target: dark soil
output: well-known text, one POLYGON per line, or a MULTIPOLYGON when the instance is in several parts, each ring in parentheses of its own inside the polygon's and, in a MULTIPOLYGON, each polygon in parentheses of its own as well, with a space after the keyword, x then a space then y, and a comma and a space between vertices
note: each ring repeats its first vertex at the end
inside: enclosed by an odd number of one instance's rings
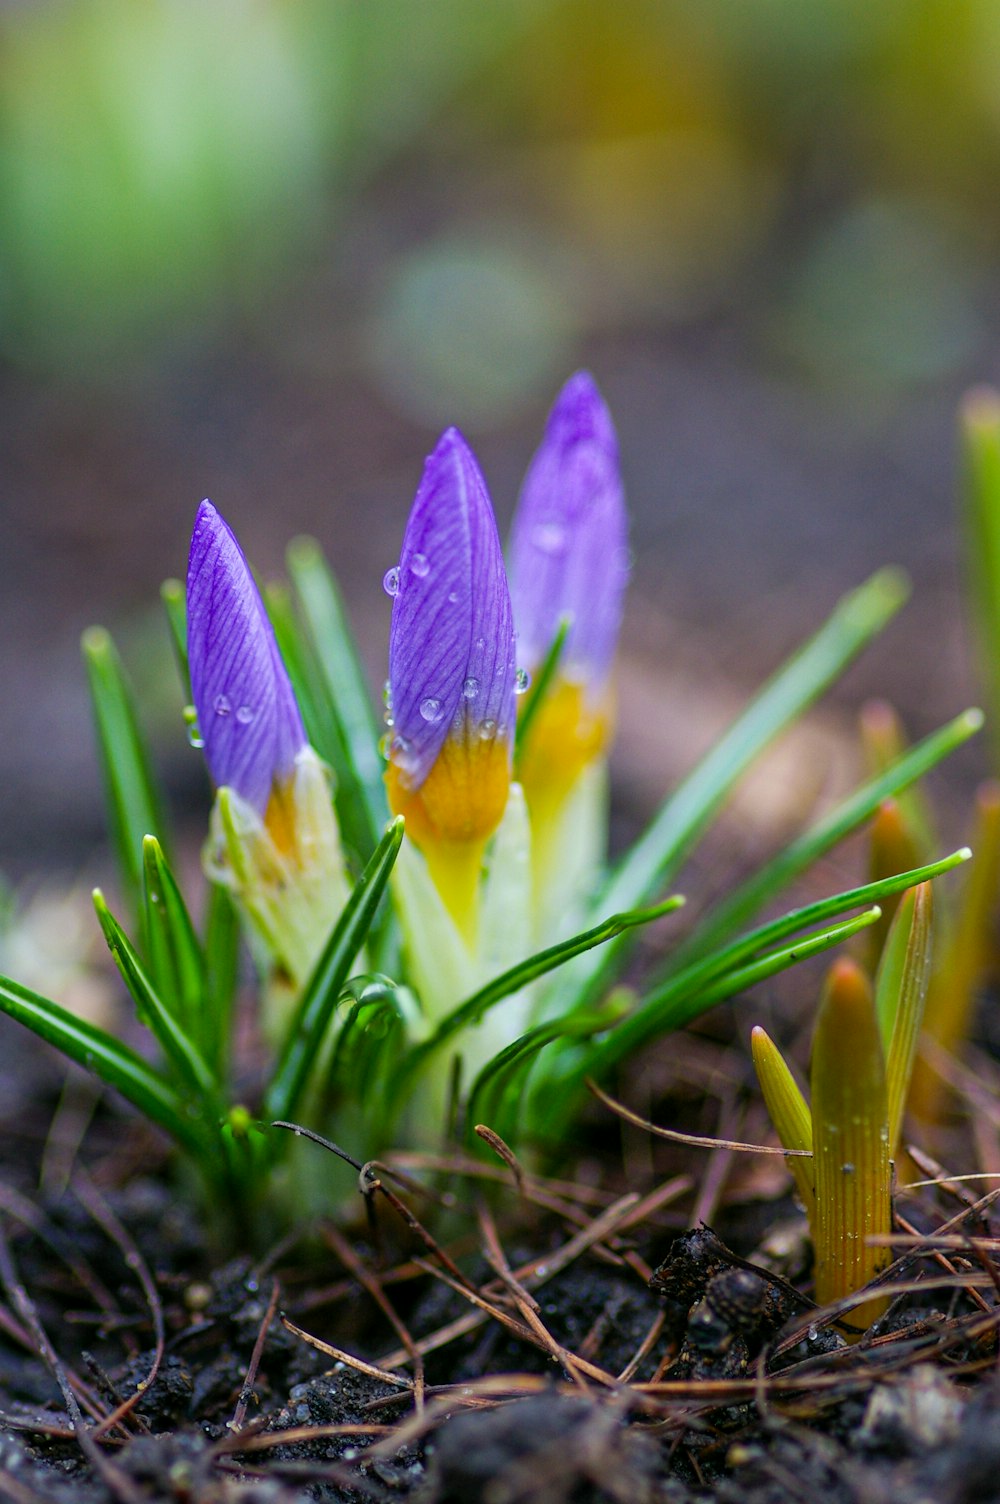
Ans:
MULTIPOLYGON (((902 1296, 879 1327, 853 1347, 809 1300, 807 1279, 788 1284, 771 1257, 758 1265, 750 1229, 778 1219, 789 1206, 761 1205, 754 1180, 734 1176, 711 1212, 719 1232, 683 1228, 705 1200, 705 1182, 654 1173, 640 1198, 588 1160, 577 1185, 528 1177, 519 1192, 502 1167, 460 1159, 432 1181, 457 1193, 444 1225, 450 1240, 438 1259, 380 1202, 378 1251, 364 1234, 322 1225, 262 1257, 213 1262, 196 1219, 163 1174, 136 1175, 130 1153, 156 1166, 156 1143, 123 1144, 137 1129, 102 1106, 64 1191, 32 1191, 27 1154, 0 1186, 0 1500, 62 1504, 198 1504, 411 1499, 416 1504, 790 1504, 802 1500, 964 1504, 1000 1498, 1000 1388, 995 1377, 999 1320, 989 1206, 941 1189, 904 1205, 912 1225, 978 1238, 965 1252, 906 1253, 890 1274, 921 1286, 902 1296)), ((404 1187, 397 1193, 422 1217, 426 1203, 404 1187)))

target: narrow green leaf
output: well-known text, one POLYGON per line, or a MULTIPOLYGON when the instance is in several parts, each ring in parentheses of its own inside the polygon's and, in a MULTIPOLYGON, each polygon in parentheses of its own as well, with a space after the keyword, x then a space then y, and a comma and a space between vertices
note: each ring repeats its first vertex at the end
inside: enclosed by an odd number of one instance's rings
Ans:
MULTIPOLYGON (((664 804, 646 832, 628 852, 592 902, 591 912, 596 914, 637 908, 672 878, 741 776, 774 738, 799 717, 889 621, 903 603, 909 589, 905 578, 897 569, 883 569, 841 600, 823 627, 788 660, 664 804)), ((556 985, 546 1007, 546 1016, 559 1016, 573 1002, 584 1002, 595 995, 610 972, 626 937, 621 937, 589 965, 580 963, 556 985)))
POLYGON ((100 890, 95 888, 93 895, 95 909, 110 950, 138 1010, 141 1021, 154 1033, 169 1062, 180 1078, 208 1108, 213 1104, 217 1095, 217 1082, 194 1041, 184 1030, 172 1009, 166 1005, 153 985, 130 941, 108 908, 100 890))
POLYGON ((83 633, 82 648, 90 686, 104 785, 123 888, 137 912, 142 879, 142 839, 148 834, 157 835, 163 843, 166 832, 163 801, 134 709, 132 694, 118 654, 107 631, 94 626, 83 633))
POLYGON ((420 1069, 425 1061, 458 1032, 479 1022, 490 1009, 537 978, 555 969, 574 957, 603 944, 626 931, 643 926, 681 907, 685 901, 681 895, 675 895, 655 907, 611 916, 599 925, 533 955, 495 978, 451 1011, 441 1022, 433 1035, 409 1053, 402 1069, 407 1080, 420 1069))
POLYGON ((203 1162, 208 1153, 202 1127, 172 1085, 128 1047, 60 1006, 5 977, 0 977, 0 1010, 24 1026, 111 1086, 203 1162))
POLYGON ((330 1019, 353 962, 364 943, 397 856, 403 835, 403 820, 399 816, 390 823, 372 857, 355 886, 308 983, 288 1029, 274 1073, 266 1094, 264 1116, 269 1120, 293 1120, 311 1068, 317 1060, 330 1019))
POLYGON ((1000 772, 1000 393, 984 386, 969 391, 962 405, 960 429, 962 444, 962 513, 965 526, 965 556, 974 633, 978 651, 980 675, 990 716, 990 732, 995 771, 1000 772))
POLYGON ((205 1003, 205 966, 201 948, 183 897, 156 838, 150 835, 143 841, 143 872, 144 928, 151 972, 158 991, 167 1007, 174 1011, 181 1026, 194 1037, 198 1037, 205 1003))
POLYGON ((923 883, 906 894, 898 909, 886 945, 887 967, 880 968, 876 986, 876 1013, 886 1060, 886 1073, 890 1158, 896 1155, 917 1050, 931 974, 933 901, 931 883, 923 883), (901 950, 899 962, 892 954, 901 950))
POLYGON ((714 989, 728 977, 747 974, 747 968, 774 955, 792 956, 805 941, 796 941, 788 950, 775 951, 782 941, 863 905, 873 905, 916 884, 951 870, 970 858, 969 848, 962 848, 937 862, 835 895, 783 915, 665 978, 643 997, 635 1009, 602 1047, 612 1054, 612 1041, 616 1039, 615 1060, 622 1058, 624 1050, 639 1047, 661 1031, 680 1026, 721 999, 714 989))
POLYGON ((882 802, 929 771, 982 727, 982 712, 970 709, 910 749, 891 769, 861 785, 853 794, 779 853, 706 916, 692 935, 670 956, 667 971, 673 971, 714 950, 823 855, 872 816, 882 802))
POLYGON ((220 1081, 225 1079, 228 1063, 232 1014, 238 980, 241 933, 239 918, 230 894, 220 884, 210 883, 208 892, 204 950, 205 966, 205 992, 202 1025, 199 1036, 207 1059, 211 1062, 220 1081))
POLYGON ((377 844, 388 815, 381 759, 377 748, 381 731, 374 714, 366 681, 335 581, 315 540, 299 537, 288 547, 287 562, 295 602, 302 622, 302 637, 309 651, 303 666, 310 683, 315 712, 316 747, 333 767, 336 779, 336 806, 345 841, 366 861, 377 844))
POLYGON ((186 700, 190 700, 190 683, 187 648, 186 595, 184 586, 181 581, 172 578, 163 582, 161 589, 161 599, 164 607, 173 648, 186 700))
MULTIPOLYGON (((528 1125, 523 1112, 523 1099, 527 1077, 539 1054, 549 1046, 560 1041, 583 1041, 607 1028, 611 1018, 611 1012, 605 1008, 587 1013, 578 1013, 571 1018, 537 1025, 502 1050, 480 1070, 470 1090, 465 1116, 466 1132, 471 1134, 477 1123, 485 1123, 504 1137, 512 1136, 512 1129, 524 1130, 528 1125)), ((555 1124, 560 1143, 566 1128, 566 1118, 555 1124)))
POLYGON ((518 714, 515 738, 515 769, 519 754, 555 674, 562 656, 571 620, 568 616, 562 616, 551 644, 535 676, 518 714))
POLYGON ((614 1025, 603 1039, 577 1054, 558 1061, 558 1091, 555 1076, 543 1088, 564 1118, 570 1111, 568 1100, 576 1095, 585 1074, 600 1079, 622 1060, 635 1054, 654 1037, 681 1027, 719 1003, 813 955, 835 946, 878 920, 881 910, 876 906, 847 921, 826 928, 735 966, 698 988, 670 992, 654 1007, 649 1001, 614 1025))

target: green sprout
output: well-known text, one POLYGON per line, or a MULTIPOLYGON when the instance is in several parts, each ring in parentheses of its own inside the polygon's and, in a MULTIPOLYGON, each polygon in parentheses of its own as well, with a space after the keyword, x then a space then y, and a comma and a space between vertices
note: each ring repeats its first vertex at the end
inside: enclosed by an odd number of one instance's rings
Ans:
MULTIPOLYGON (((831 969, 822 994, 813 1040, 809 1103, 775 1044, 760 1026, 752 1031, 753 1060, 767 1108, 782 1145, 790 1153, 789 1166, 808 1220, 815 1254, 815 1296, 821 1307, 844 1300, 865 1289, 889 1262, 888 1238, 891 1232, 892 1163, 897 1154, 931 972, 932 918, 931 883, 926 881, 904 893, 889 931, 874 988, 862 968, 849 958, 838 960, 831 969)), ((887 1297, 875 1295, 852 1308, 843 1329, 854 1339, 886 1310, 887 1297)))

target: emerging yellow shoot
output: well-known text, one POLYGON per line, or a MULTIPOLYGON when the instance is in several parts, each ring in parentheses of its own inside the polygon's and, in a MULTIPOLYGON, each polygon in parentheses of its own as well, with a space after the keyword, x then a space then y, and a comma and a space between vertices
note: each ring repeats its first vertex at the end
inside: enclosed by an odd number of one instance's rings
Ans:
MULTIPOLYGON (((762 1027, 753 1028, 751 1039, 752 1058, 767 1108, 782 1145, 787 1150, 812 1152, 813 1147, 811 1114, 807 1103, 781 1053, 762 1027)), ((788 1159, 788 1165, 811 1226, 814 1222, 816 1210, 813 1165, 813 1160, 796 1156, 788 1159)))
MULTIPOLYGON (((890 1163, 886 1073, 872 990, 865 975, 855 963, 843 959, 832 967, 821 1001, 814 1038, 811 1083, 816 1216, 812 1227, 816 1259, 815 1296, 821 1305, 849 1296, 867 1284, 888 1263, 889 1249, 871 1244, 871 1238, 887 1235, 891 1229, 890 1163)), ((865 1327, 882 1314, 888 1301, 878 1297, 855 1309, 850 1324, 865 1327)))
MULTIPOLYGON (((874 883, 920 866, 923 857, 920 842, 903 804, 894 798, 881 803, 871 827, 869 837, 869 878, 874 883)), ((874 974, 882 955, 891 924, 901 901, 901 895, 890 895, 880 900, 882 915, 865 933, 864 940, 867 946, 868 969, 874 974)))

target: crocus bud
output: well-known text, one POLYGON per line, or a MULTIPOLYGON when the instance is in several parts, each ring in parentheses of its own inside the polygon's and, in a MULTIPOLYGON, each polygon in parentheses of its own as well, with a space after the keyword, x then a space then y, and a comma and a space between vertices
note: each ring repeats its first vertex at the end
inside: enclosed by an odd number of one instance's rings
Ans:
POLYGON ((501 821, 508 800, 515 715, 515 658, 511 602, 494 516, 485 483, 471 450, 456 429, 447 430, 428 459, 406 527, 398 569, 389 572, 385 584, 393 598, 389 653, 390 735, 386 781, 391 809, 406 818, 407 833, 422 853, 442 900, 466 938, 474 937, 479 876, 486 843, 501 821))
POLYGON ((347 896, 338 831, 332 805, 329 773, 309 744, 295 697, 259 592, 234 533, 209 501, 201 502, 191 541, 187 581, 187 634, 192 695, 209 772, 218 790, 205 857, 209 877, 231 889, 270 957, 297 987, 304 982, 347 896))
POLYGON ((540 934, 544 939, 590 882, 602 856, 606 827, 606 795, 603 758, 614 717, 610 675, 618 636, 628 572, 627 527, 615 432, 607 409, 590 373, 580 371, 565 384, 550 414, 542 442, 527 471, 514 522, 511 544, 511 584, 521 664, 534 675, 545 662, 563 622, 567 631, 558 664, 521 742, 517 771, 530 808, 540 934))

